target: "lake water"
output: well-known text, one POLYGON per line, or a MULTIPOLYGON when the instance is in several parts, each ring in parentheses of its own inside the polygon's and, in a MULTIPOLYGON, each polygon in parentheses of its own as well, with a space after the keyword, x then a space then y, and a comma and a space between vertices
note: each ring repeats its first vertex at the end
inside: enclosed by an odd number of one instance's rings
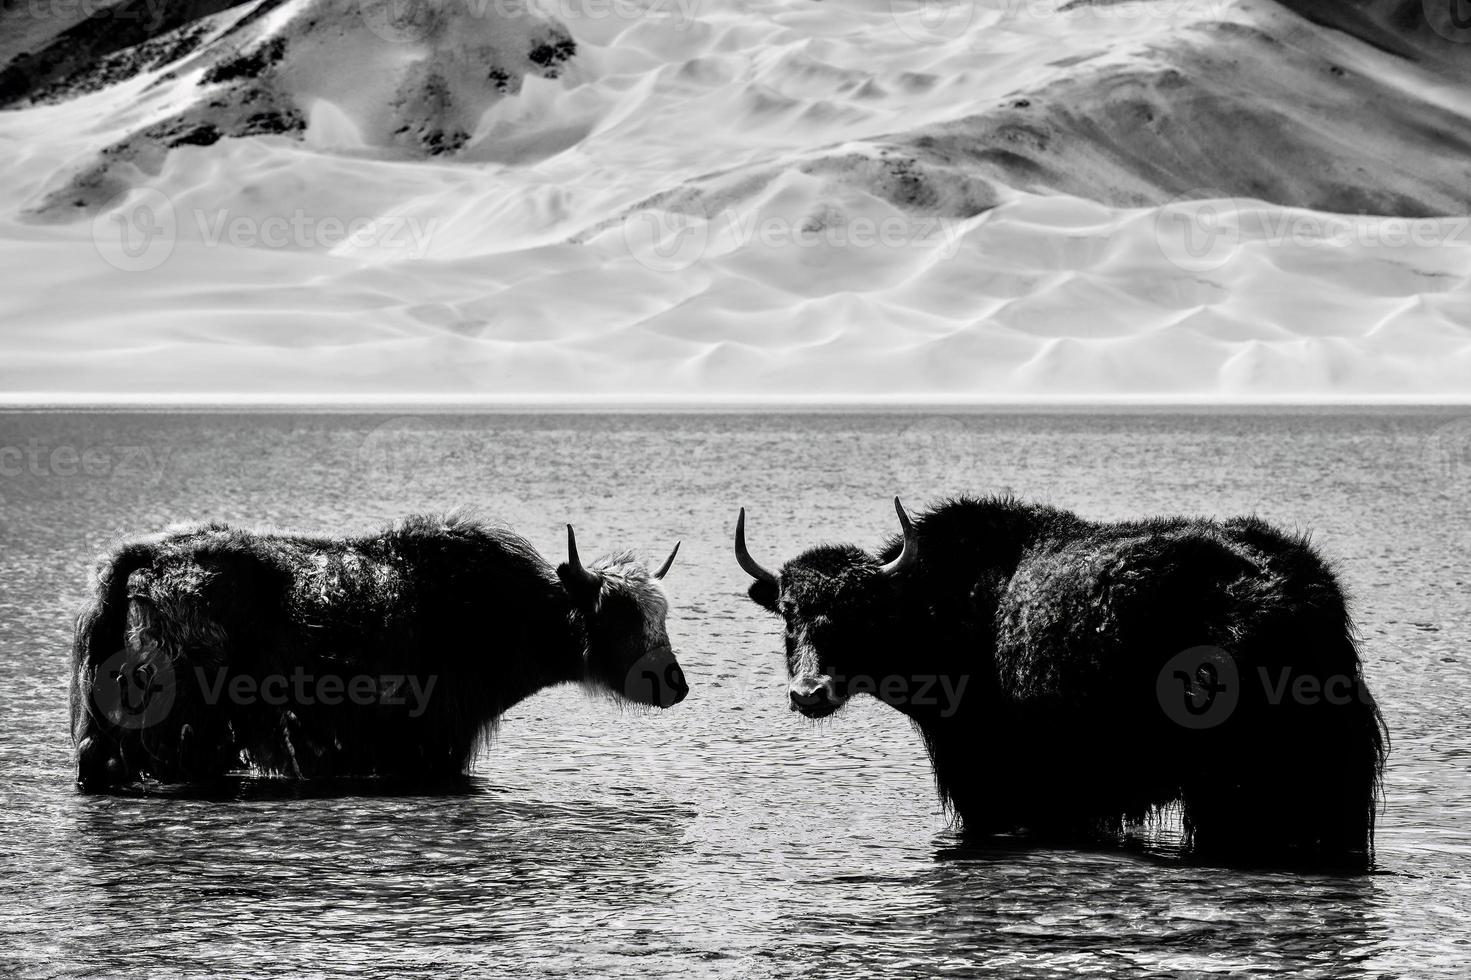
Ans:
POLYGON ((898 975, 1158 976, 1240 971, 1298 977, 1465 976, 1471 962, 1471 515, 1471 417, 1450 410, 1355 413, 731 415, 364 415, 0 414, 0 971, 25 976, 374 974, 777 977, 898 975), (751 550, 770 566, 823 539, 873 545, 896 528, 889 499, 897 491, 912 508, 949 492, 1008 489, 1105 519, 1166 512, 1253 513, 1314 532, 1352 590, 1369 678, 1394 733, 1376 874, 1347 878, 1193 866, 1172 852, 1170 826, 1136 849, 962 848, 939 810, 920 741, 900 715, 865 699, 818 726, 787 710, 778 623, 749 603, 729 546, 736 507, 749 507, 751 550), (468 502, 512 522, 554 561, 562 557, 564 521, 575 521, 583 556, 629 546, 661 558, 677 537, 685 542, 670 577, 671 631, 693 693, 668 713, 619 708, 571 688, 542 693, 511 712, 465 792, 443 795, 297 794, 246 782, 225 800, 84 796, 73 790, 65 694, 69 632, 91 557, 115 534, 194 518, 344 529, 468 502))

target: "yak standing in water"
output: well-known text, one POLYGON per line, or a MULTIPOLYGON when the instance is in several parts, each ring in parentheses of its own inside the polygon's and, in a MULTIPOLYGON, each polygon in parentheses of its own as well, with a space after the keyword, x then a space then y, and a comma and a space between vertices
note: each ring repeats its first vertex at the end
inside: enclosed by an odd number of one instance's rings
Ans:
POLYGON ((871 693, 911 718, 928 747, 941 797, 969 833, 1029 832, 1055 837, 1115 835, 1165 806, 1181 806, 1187 843, 1197 854, 1234 860, 1364 865, 1372 860, 1373 830, 1385 752, 1382 720, 1362 677, 1352 624, 1336 577, 1304 538, 1281 533, 1258 519, 1165 519, 1120 523, 1092 523, 1066 511, 1005 498, 953 500, 912 521, 895 498, 903 533, 874 555, 847 545, 817 546, 770 573, 746 549, 743 509, 736 525, 735 556, 752 579, 751 599, 785 619, 790 706, 814 719, 833 713, 856 693, 871 693))
POLYGON ((520 535, 463 514, 411 517, 380 533, 348 538, 240 530, 214 522, 125 542, 100 561, 95 594, 78 619, 73 655, 71 710, 79 785, 94 789, 146 777, 167 783, 208 779, 244 765, 264 773, 303 778, 374 776, 446 777, 462 773, 495 719, 514 704, 547 686, 576 681, 634 702, 668 708, 688 691, 665 630, 667 605, 660 583, 675 554, 654 574, 627 552, 582 565, 569 524, 567 561, 554 570, 520 535))

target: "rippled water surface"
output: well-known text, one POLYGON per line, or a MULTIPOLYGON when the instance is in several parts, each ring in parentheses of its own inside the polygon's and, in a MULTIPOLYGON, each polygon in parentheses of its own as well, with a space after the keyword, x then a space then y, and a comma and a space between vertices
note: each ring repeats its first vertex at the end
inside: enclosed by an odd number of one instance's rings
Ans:
POLYGON ((1290 976, 1465 976, 1471 962, 1471 572, 1471 421, 1451 411, 1362 414, 703 416, 0 415, 0 863, 0 964, 24 976, 365 974, 851 976, 875 973, 1058 976, 1154 976, 1239 971, 1290 976), (1171 826, 1133 849, 965 848, 945 824, 919 740, 899 715, 868 700, 817 726, 786 709, 777 623, 749 603, 728 547, 736 506, 750 508, 752 550, 772 564, 821 539, 875 544, 895 528, 887 497, 899 491, 912 506, 947 493, 1004 489, 1104 518, 1182 511, 1220 515, 1247 512, 1313 530, 1352 588, 1368 674, 1395 736, 1375 874, 1344 878, 1195 867, 1170 851, 1171 826), (463 792, 432 794, 301 793, 256 780, 215 799, 81 796, 72 788, 65 702, 66 646, 90 559, 116 533, 198 518, 344 529, 468 502, 508 520, 557 561, 571 519, 585 554, 630 546, 657 558, 679 537, 670 629, 694 692, 665 714, 620 708, 570 688, 543 693, 512 711, 463 792))

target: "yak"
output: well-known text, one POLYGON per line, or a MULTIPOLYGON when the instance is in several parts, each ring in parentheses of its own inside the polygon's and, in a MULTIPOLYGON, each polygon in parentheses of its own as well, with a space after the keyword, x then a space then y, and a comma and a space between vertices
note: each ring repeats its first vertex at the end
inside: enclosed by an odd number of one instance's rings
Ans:
POLYGON ((137 782, 198 783, 241 769, 299 779, 376 777, 453 778, 462 773, 503 712, 541 689, 571 681, 637 704, 669 708, 689 692, 666 631, 667 601, 661 586, 679 546, 655 573, 626 551, 581 564, 572 525, 568 525, 568 559, 554 570, 524 537, 463 510, 443 515, 415 515, 371 533, 343 536, 239 529, 220 522, 188 525, 119 543, 97 563, 95 590, 78 617, 73 648, 70 703, 78 785, 86 791, 137 782))
POLYGON ((1173 809, 1181 814, 1185 853, 1230 862, 1369 866, 1388 732, 1363 676, 1353 625, 1335 574, 1305 536, 1281 532, 1255 516, 1222 520, 1176 517, 1106 524, 1009 496, 950 499, 913 519, 895 497, 902 532, 873 554, 849 545, 815 546, 772 573, 754 560, 746 547, 744 508, 737 519, 734 549, 754 602, 784 619, 790 707, 813 719, 830 715, 859 693, 871 694, 909 717, 928 750, 942 802, 966 835, 1016 835, 1023 839, 1117 840, 1128 830, 1173 809))

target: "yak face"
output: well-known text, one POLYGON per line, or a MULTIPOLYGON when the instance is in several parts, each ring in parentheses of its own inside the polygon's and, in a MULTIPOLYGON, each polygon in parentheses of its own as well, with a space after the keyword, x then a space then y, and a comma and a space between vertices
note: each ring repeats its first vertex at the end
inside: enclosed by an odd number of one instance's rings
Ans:
POLYGON ((602 557, 585 569, 579 561, 569 525, 569 560, 556 570, 583 623, 586 639, 583 680, 594 687, 635 703, 666 708, 683 701, 689 690, 666 631, 667 603, 660 581, 672 564, 678 544, 658 572, 650 573, 645 565, 628 552, 602 557))
MULTIPOLYGON (((785 646, 790 708, 812 718, 822 718, 837 711, 872 672, 873 650, 882 645, 886 619, 882 611, 889 607, 890 584, 880 571, 880 564, 860 549, 849 546, 826 546, 811 550, 784 565, 779 575, 774 610, 785 620, 785 646)), ((762 603, 759 583, 750 590, 753 598, 762 603)))
POLYGON ((77 746, 78 778, 83 787, 116 784, 138 776, 166 783, 189 781, 199 773, 219 771, 237 761, 223 715, 207 702, 203 686, 190 682, 195 670, 206 670, 208 662, 184 655, 190 640, 211 632, 217 625, 202 616, 166 618, 148 593, 153 577, 141 570, 131 577, 122 647, 116 651, 96 650, 78 664, 73 707, 73 735, 77 746))
POLYGON ((808 551, 784 565, 779 574, 769 572, 752 559, 745 545, 743 508, 739 515, 736 533, 736 557, 741 566, 755 580, 748 593, 754 602, 784 618, 789 707, 813 719, 833 714, 859 691, 877 692, 878 667, 890 642, 888 636, 895 578, 916 560, 918 548, 912 523, 896 497, 895 504, 904 532, 904 544, 898 557, 886 564, 854 546, 822 546, 808 551))

